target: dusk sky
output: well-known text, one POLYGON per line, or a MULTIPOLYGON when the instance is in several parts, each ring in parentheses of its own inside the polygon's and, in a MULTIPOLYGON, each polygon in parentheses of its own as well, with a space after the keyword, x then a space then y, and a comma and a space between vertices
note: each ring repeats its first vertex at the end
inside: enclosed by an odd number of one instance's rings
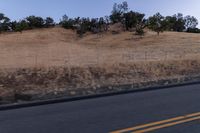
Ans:
MULTIPOLYGON (((44 17, 51 16, 57 21, 65 14, 66 14, 70 17, 75 17, 79 16, 84 17, 98 17, 102 16, 109 15, 112 9, 114 3, 120 3, 125 0, 2 0, 1 0, 0 7, 0 12, 6 14, 6 17, 7 16, 13 20, 24 18, 27 16, 31 15, 35 15, 44 17)), ((196 17, 200 20, 200 1, 198 0, 126 0, 128 2, 130 10, 138 11, 146 14, 146 16, 152 15, 156 13, 157 12, 159 12, 164 15, 172 15, 179 12, 183 13, 185 15, 192 15, 196 17)))

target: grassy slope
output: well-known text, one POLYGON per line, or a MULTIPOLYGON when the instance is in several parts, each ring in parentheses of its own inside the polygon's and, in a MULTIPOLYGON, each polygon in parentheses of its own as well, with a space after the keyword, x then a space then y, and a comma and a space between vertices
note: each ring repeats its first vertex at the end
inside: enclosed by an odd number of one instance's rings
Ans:
POLYGON ((95 90, 99 87, 105 85, 110 85, 129 84, 153 80, 174 78, 179 78, 186 75, 197 74, 199 73, 200 65, 199 57, 200 49, 200 35, 197 34, 166 32, 158 36, 154 33, 148 31, 143 39, 128 32, 123 32, 117 35, 112 35, 110 32, 103 35, 104 36, 88 34, 82 39, 76 37, 76 34, 72 31, 59 28, 53 28, 51 29, 46 29, 27 31, 21 34, 19 33, 0 34, 0 97, 11 96, 12 98, 15 93, 36 93, 44 95, 52 92, 56 94, 60 92, 65 91, 73 95, 75 95, 79 89, 77 88, 94 88, 95 90))
POLYGON ((166 32, 162 34, 158 37, 155 33, 147 32, 146 36, 142 40, 137 36, 133 36, 132 33, 127 32, 116 35, 112 35, 111 33, 104 34, 101 38, 97 35, 88 35, 82 39, 77 38, 75 33, 71 31, 66 30, 59 28, 53 28, 51 29, 45 29, 39 30, 27 31, 21 34, 19 33, 13 33, 4 35, 0 35, 0 68, 24 68, 41 67, 64 66, 68 65, 73 66, 87 66, 93 64, 98 64, 98 65, 110 63, 115 63, 143 61, 149 60, 153 61, 158 60, 172 60, 187 59, 191 59, 198 58, 200 49, 200 34, 179 33, 171 32, 166 32))

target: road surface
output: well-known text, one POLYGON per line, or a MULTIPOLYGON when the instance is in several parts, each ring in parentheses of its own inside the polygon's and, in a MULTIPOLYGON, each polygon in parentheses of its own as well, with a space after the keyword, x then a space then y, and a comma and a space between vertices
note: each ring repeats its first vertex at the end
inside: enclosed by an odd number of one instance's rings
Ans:
POLYGON ((112 96, 86 100, 62 103, 40 106, 18 109, 14 110, 0 111, 0 133, 143 133, 147 132, 164 133, 200 133, 200 85, 189 85, 187 86, 177 87, 152 91, 148 91, 112 96))

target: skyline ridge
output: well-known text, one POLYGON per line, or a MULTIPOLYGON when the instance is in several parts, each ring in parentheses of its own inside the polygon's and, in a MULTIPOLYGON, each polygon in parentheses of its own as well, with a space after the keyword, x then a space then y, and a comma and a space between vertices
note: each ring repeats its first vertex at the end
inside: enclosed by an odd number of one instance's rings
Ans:
MULTIPOLYGON (((124 1, 126 1, 124 0, 113 0, 109 1, 105 0, 97 1, 88 0, 84 1, 76 0, 60 0, 59 2, 55 0, 45 0, 41 1, 37 0, 28 0, 30 1, 24 0, 17 1, 11 0, 2 0, 1 4, 0 5, 0 13, 3 13, 12 20, 18 20, 23 19, 28 16, 32 15, 44 17, 52 17, 57 22, 59 22, 63 15, 65 14, 71 18, 78 17, 78 16, 83 17, 88 17, 93 18, 106 16, 110 15, 114 3, 120 3, 124 1)), ((184 0, 175 0, 172 2, 165 0, 159 1, 161 0, 150 0, 146 1, 142 0, 143 1, 131 0, 126 0, 127 1, 129 5, 129 10, 132 10, 138 12, 143 13, 148 17, 153 15, 158 12, 159 12, 164 16, 170 16, 179 13, 183 13, 184 16, 189 15, 196 17, 200 22, 200 11, 198 8, 199 3, 200 5, 200 1, 196 0, 190 0, 192 1, 184 0)), ((200 25, 197 26, 200 27, 200 25)))

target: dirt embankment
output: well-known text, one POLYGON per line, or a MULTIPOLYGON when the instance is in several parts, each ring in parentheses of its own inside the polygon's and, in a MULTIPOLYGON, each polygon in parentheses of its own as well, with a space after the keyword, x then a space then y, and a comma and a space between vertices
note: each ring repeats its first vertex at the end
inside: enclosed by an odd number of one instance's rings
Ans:
POLYGON ((55 97, 61 95, 69 96, 84 95, 93 94, 102 92, 117 91, 112 89, 112 86, 130 84, 136 85, 141 84, 145 82, 165 80, 176 79, 178 80, 184 77, 189 76, 200 74, 200 61, 190 60, 185 60, 181 61, 155 62, 144 62, 129 64, 117 64, 101 66, 79 67, 66 68, 62 67, 47 68, 43 68, 27 69, 29 68, 21 69, 16 69, 12 71, 7 72, 3 71, 0 72, 0 98, 9 102, 11 101, 26 100, 42 99, 48 95, 55 97), (107 86, 111 88, 107 90, 100 89, 104 86, 107 86))

